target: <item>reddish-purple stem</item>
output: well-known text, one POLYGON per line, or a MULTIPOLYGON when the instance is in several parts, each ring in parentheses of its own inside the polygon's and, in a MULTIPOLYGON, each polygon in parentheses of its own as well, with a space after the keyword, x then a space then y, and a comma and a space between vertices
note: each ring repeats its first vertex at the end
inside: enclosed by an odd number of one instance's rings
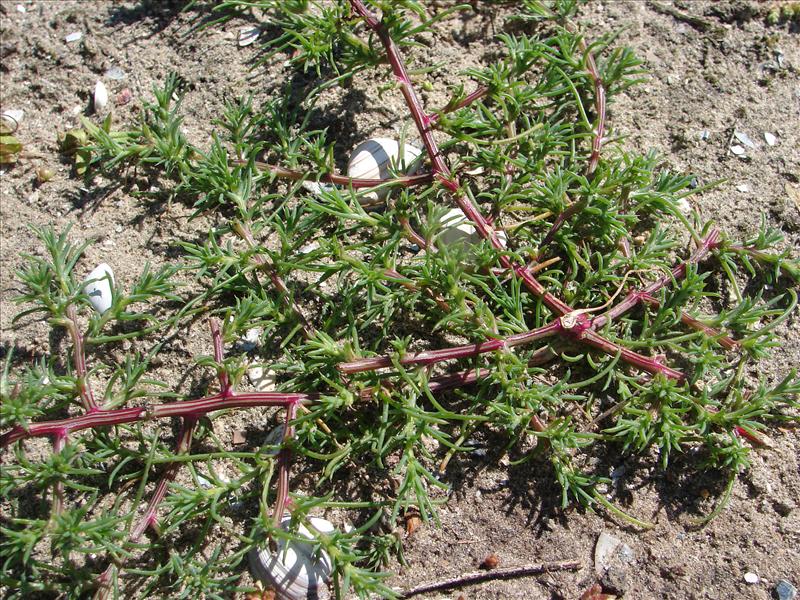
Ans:
POLYGON ((73 362, 77 377, 77 383, 82 405, 86 411, 90 413, 99 409, 94 397, 86 368, 84 340, 78 325, 77 312, 74 306, 70 304, 66 310, 66 315, 69 322, 67 328, 73 341, 73 362))
MULTIPOLYGON (((515 346, 522 345, 557 334, 563 330, 559 319, 541 328, 513 335, 503 339, 494 339, 479 343, 417 353, 410 353, 402 356, 396 361, 401 365, 406 366, 429 365, 444 361, 475 356, 484 353, 510 349, 515 346)), ((344 373, 354 373, 374 370, 392 366, 393 362, 391 356, 382 356, 362 359, 338 365, 338 369, 344 373)))
POLYGON ((442 115, 459 110, 468 106, 474 102, 486 96, 489 92, 489 88, 485 86, 481 86, 461 100, 453 104, 449 104, 429 116, 430 121, 432 124, 437 122, 442 115))
POLYGON ((673 268, 671 272, 642 289, 630 292, 624 299, 607 312, 592 319, 592 329, 598 329, 604 326, 607 322, 612 321, 639 304, 646 297, 650 297, 658 291, 675 281, 682 279, 685 275, 688 265, 700 263, 713 249, 720 245, 720 232, 714 228, 701 242, 699 246, 690 257, 673 268))
MULTIPOLYGON (((183 464, 179 462, 170 462, 165 466, 154 491, 148 503, 143 516, 137 523, 129 534, 129 541, 136 543, 147 529, 156 525, 158 509, 178 471, 183 464)), ((217 319, 211 318, 209 324, 213 343, 214 359, 220 366, 218 370, 218 377, 220 385, 220 394, 224 396, 230 393, 230 384, 228 375, 222 366, 224 359, 224 353, 220 325, 217 319)), ((193 434, 198 420, 198 416, 186 416, 183 420, 175 449, 175 456, 190 452, 193 434)), ((111 589, 110 585, 116 566, 112 562, 98 578, 98 586, 93 600, 104 600, 110 595, 111 589)))
POLYGON ((277 457, 278 473, 278 482, 276 496, 276 501, 273 513, 273 523, 275 527, 279 526, 289 499, 289 479, 291 459, 291 449, 287 447, 288 441, 294 437, 294 428, 291 422, 296 418, 298 403, 292 402, 287 405, 282 440, 282 447, 277 457))
MULTIPOLYGON (((723 348, 730 350, 736 350, 740 348, 739 342, 718 330, 693 317, 684 311, 681 311, 680 318, 682 323, 688 327, 704 333, 707 337, 715 339, 723 348)), ((642 301, 652 306, 658 307, 661 303, 655 298, 648 295, 644 295, 640 297, 642 301)))
MULTIPOLYGON (((53 488, 53 494, 51 506, 51 511, 53 515, 58 516, 63 512, 64 502, 64 482, 60 480, 54 483, 53 488)), ((52 443, 53 449, 53 453, 57 454, 63 451, 67 440, 67 434, 54 436, 52 443)))
POLYGON ((98 410, 91 414, 45 422, 29 424, 26 429, 18 425, 0 436, 0 447, 4 447, 16 441, 29 438, 67 434, 86 429, 172 417, 200 417, 217 410, 273 406, 284 407, 293 402, 309 404, 317 400, 321 394, 265 392, 241 393, 231 392, 225 396, 220 393, 198 399, 109 410, 98 410))
POLYGON ((580 48, 584 52, 587 71, 594 84, 595 98, 595 108, 597 115, 597 121, 592 142, 592 150, 588 164, 587 171, 591 178, 598 165, 602 146, 604 141, 606 117, 606 91, 604 83, 600 76, 593 56, 589 51, 585 41, 581 37, 580 44, 580 48))

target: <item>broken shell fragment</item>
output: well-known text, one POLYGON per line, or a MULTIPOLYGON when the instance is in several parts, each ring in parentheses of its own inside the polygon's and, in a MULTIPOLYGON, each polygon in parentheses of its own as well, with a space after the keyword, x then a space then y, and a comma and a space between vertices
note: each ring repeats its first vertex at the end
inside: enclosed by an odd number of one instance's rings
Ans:
POLYGON ((107 88, 102 81, 98 80, 95 85, 93 99, 93 106, 95 113, 99 113, 105 110, 106 106, 107 106, 109 97, 107 88))
MULTIPOLYGON (((330 597, 326 584, 331 575, 332 566, 330 557, 324 550, 316 549, 312 542, 316 537, 301 523, 297 531, 298 536, 308 539, 308 543, 297 540, 277 539, 275 551, 268 548, 252 549, 249 554, 250 568, 255 578, 272 587, 276 593, 276 598, 283 600, 324 600, 330 597)), ((331 533, 336 529, 328 520, 312 517, 307 520, 315 530, 324 534, 331 533)), ((288 532, 292 519, 288 514, 281 522, 281 528, 288 532)))
POLYGON ((98 313, 102 314, 110 308, 113 302, 113 296, 114 276, 111 267, 105 263, 101 263, 90 273, 84 286, 84 291, 88 296, 91 303, 94 308, 98 313))
MULTIPOLYGON (((402 144, 402 154, 400 145, 396 140, 388 138, 371 138, 356 146, 351 155, 347 170, 348 176, 355 179, 390 179, 393 169, 399 173, 412 174, 416 168, 415 160, 421 153, 420 149, 408 143, 402 144)), ((386 198, 389 190, 383 189, 372 193, 374 197, 382 200, 386 198)))

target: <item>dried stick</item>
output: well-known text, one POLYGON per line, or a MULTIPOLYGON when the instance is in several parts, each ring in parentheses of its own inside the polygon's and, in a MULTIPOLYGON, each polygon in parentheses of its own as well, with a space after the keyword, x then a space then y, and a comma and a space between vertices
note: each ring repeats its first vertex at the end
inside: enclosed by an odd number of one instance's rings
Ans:
POLYGON ((465 574, 459 577, 449 579, 434 583, 421 585, 401 593, 400 598, 408 598, 425 593, 441 591, 494 580, 501 580, 532 576, 559 571, 578 571, 582 566, 581 562, 576 560, 542 563, 517 567, 495 569, 487 571, 482 571, 465 574))

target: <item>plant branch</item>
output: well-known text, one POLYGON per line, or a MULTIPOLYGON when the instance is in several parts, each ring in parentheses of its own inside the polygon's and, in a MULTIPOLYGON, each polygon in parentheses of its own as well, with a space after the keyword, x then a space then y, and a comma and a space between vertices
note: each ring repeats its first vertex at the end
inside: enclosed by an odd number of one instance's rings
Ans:
POLYGON ((98 410, 99 408, 94 398, 93 392, 88 377, 85 358, 85 348, 83 336, 80 331, 78 323, 77 312, 73 304, 69 304, 66 309, 66 314, 68 321, 66 327, 72 339, 73 345, 73 362, 77 377, 77 382, 79 393, 84 409, 88 412, 92 412, 98 410))
MULTIPOLYGON (((254 165, 260 170, 269 172, 279 178, 297 181, 301 180, 316 181, 349 187, 356 189, 384 186, 410 187, 427 184, 433 182, 433 175, 429 173, 418 174, 385 179, 371 178, 352 178, 345 175, 330 173, 318 174, 293 170, 259 161, 254 161, 254 165)), ((239 166, 248 165, 248 161, 236 158, 232 163, 239 166)))

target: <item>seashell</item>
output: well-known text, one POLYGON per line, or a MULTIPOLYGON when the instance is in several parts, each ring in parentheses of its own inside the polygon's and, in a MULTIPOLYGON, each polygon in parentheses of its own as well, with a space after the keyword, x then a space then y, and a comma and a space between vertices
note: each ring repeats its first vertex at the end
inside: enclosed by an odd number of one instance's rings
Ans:
POLYGON ((3 121, 8 120, 13 121, 14 129, 22 122, 24 115, 24 111, 20 109, 10 109, 6 110, 2 113, 3 121))
MULTIPOLYGON (((403 144, 401 159, 400 145, 396 140, 388 138, 371 138, 361 143, 354 148, 349 161, 347 171, 349 177, 361 179, 389 179, 391 175, 390 171, 393 166, 398 172, 412 173, 416 167, 413 163, 421 153, 420 149, 408 143, 403 144)), ((367 200, 371 200, 370 195, 381 200, 385 199, 388 193, 388 189, 383 189, 364 196, 367 200)))
POLYGON ((75 31, 69 34, 63 39, 68 43, 80 41, 84 35, 80 32, 75 31))
POLYGON ((107 106, 109 97, 107 88, 102 81, 98 80, 95 85, 93 99, 93 106, 95 113, 99 113, 105 110, 106 106, 107 106))
MULTIPOLYGON (((330 557, 322 550, 314 551, 314 544, 300 541, 280 539, 276 541, 277 547, 274 551, 268 548, 255 548, 249 552, 250 569, 255 578, 272 587, 280 600, 326 600, 330 596, 326 584, 331 575, 332 565, 330 557)), ((310 516, 309 521, 315 530, 325 534, 333 532, 335 528, 328 520, 310 516)), ((315 536, 301 523, 296 533, 300 536, 313 541, 315 536)), ((281 528, 288 532, 292 517, 287 515, 281 521, 281 528)))
POLYGON ((240 29, 238 33, 238 46, 243 47, 250 45, 255 42, 258 38, 260 34, 260 29, 256 27, 247 26, 240 29))
POLYGON ((90 273, 84 286, 84 291, 88 296, 91 303, 94 308, 98 313, 102 314, 110 308, 113 302, 113 298, 114 276, 111 267, 105 263, 101 263, 90 273))
MULTIPOLYGON (((441 220, 443 228, 439 235, 438 239, 439 243, 450 246, 470 246, 478 244, 482 240, 481 236, 475 227, 458 207, 446 212, 441 220)), ((506 232, 497 229, 496 234, 501 242, 505 247, 507 240, 506 232)))

